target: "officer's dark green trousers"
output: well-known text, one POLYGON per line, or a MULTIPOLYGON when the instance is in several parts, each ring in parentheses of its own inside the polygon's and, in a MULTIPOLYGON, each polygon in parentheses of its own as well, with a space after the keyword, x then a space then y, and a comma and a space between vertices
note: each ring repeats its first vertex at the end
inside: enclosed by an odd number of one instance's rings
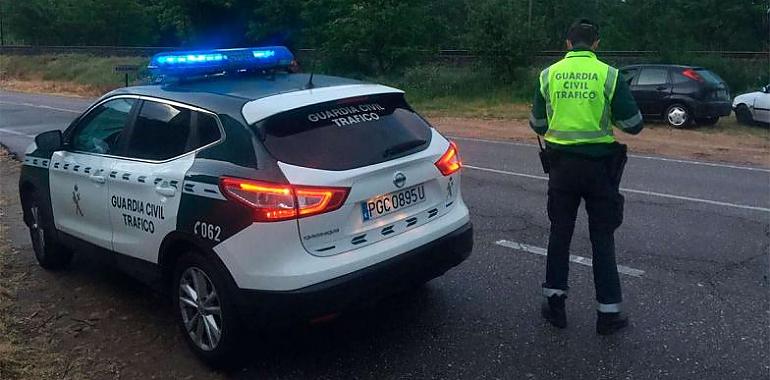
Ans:
POLYGON ((610 178, 610 161, 606 158, 592 158, 550 149, 551 163, 547 210, 551 225, 547 261, 545 288, 568 290, 569 250, 579 206, 584 199, 589 222, 589 230, 593 251, 593 271, 597 302, 601 304, 620 304, 622 297, 615 256, 614 232, 622 223, 624 198, 619 192, 619 179, 610 178))

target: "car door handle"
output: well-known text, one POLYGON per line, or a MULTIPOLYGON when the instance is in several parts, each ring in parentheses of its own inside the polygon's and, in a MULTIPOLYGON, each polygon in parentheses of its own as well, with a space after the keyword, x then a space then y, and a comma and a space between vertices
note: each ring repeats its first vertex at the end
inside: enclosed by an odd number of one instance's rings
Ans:
POLYGON ((167 197, 171 197, 175 196, 176 190, 176 188, 171 186, 166 183, 161 183, 154 188, 157 193, 167 197))
POLYGON ((105 176, 101 175, 91 175, 89 177, 92 182, 99 184, 103 184, 107 181, 106 180, 105 176))
POLYGON ((658 89, 656 90, 661 91, 668 90, 668 87, 666 86, 661 86, 656 88, 658 89))

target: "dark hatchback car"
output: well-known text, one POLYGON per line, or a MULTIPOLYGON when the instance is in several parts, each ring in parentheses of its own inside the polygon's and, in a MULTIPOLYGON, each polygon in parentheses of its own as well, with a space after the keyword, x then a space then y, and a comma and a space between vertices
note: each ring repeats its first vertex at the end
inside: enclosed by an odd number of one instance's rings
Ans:
POLYGON ((718 75, 702 67, 674 65, 632 65, 621 68, 621 72, 628 83, 642 113, 647 118, 662 118, 671 126, 675 128, 684 128, 696 123, 700 125, 715 125, 720 117, 727 116, 731 114, 731 99, 728 86, 718 75))

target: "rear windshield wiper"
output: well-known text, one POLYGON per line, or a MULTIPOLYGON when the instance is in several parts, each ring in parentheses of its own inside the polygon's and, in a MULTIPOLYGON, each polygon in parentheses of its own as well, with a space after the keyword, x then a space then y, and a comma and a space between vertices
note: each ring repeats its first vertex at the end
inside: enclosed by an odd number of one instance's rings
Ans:
POLYGON ((387 158, 410 150, 425 144, 428 141, 421 139, 415 139, 417 140, 412 140, 395 145, 385 150, 383 157, 387 158))

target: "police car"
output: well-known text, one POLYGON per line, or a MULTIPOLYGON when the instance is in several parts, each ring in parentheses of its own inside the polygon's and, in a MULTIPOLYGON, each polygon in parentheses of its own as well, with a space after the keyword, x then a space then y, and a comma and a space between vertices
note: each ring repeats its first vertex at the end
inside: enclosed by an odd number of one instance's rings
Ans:
POLYGON ((20 195, 35 254, 42 267, 53 270, 67 266, 76 251, 96 252, 143 279, 160 281, 171 289, 179 324, 189 345, 203 359, 214 364, 228 360, 246 328, 270 326, 278 322, 308 320, 328 316, 360 302, 367 302, 428 281, 464 261, 472 250, 472 227, 460 191, 461 160, 456 145, 446 139, 408 105, 401 90, 337 77, 287 72, 294 58, 286 47, 160 53, 151 59, 149 69, 162 83, 118 89, 101 97, 63 132, 51 131, 38 135, 26 154, 20 180, 20 195))

